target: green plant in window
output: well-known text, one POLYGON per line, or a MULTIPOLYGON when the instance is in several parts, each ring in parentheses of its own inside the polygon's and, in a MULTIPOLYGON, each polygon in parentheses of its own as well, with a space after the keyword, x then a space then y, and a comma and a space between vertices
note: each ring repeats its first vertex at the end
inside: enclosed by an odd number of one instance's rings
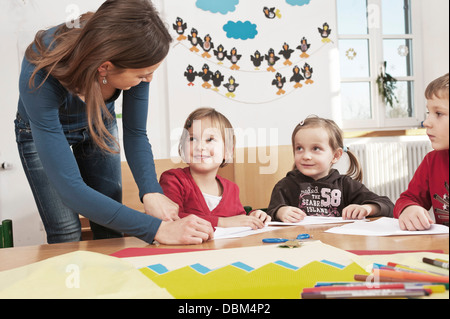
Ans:
POLYGON ((387 63, 388 62, 384 61, 384 65, 381 69, 381 73, 379 74, 377 78, 377 82, 379 93, 382 97, 386 105, 391 105, 389 106, 393 107, 394 101, 398 103, 399 101, 395 94, 397 79, 396 79, 386 72, 386 67, 387 63))

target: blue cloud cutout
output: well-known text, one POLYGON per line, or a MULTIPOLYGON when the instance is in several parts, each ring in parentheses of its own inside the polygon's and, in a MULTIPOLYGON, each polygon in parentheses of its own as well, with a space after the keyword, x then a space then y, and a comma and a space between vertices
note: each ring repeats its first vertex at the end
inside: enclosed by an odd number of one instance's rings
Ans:
POLYGON ((197 0, 196 2, 196 6, 201 9, 207 11, 214 13, 220 12, 222 14, 228 14, 226 13, 231 12, 235 11, 236 7, 236 6, 239 2, 239 0, 197 0))
POLYGON ((300 6, 307 5, 309 4, 311 0, 286 0, 287 3, 293 6, 300 6))
POLYGON ((253 24, 249 21, 241 22, 243 21, 232 22, 234 21, 228 21, 228 23, 223 26, 223 30, 225 31, 228 38, 240 39, 244 40, 249 39, 253 39, 258 33, 256 24, 253 24))

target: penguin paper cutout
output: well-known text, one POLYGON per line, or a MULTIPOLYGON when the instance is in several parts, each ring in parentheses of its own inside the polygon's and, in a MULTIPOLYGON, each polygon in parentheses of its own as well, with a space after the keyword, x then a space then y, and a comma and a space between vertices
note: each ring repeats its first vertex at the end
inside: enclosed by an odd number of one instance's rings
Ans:
POLYGON ((306 62, 303 68, 302 67, 302 72, 305 78, 306 79, 305 84, 313 84, 314 82, 315 81, 311 80, 313 71, 312 67, 307 63, 306 62))
POLYGON ((185 31, 187 27, 187 24, 183 22, 183 19, 178 17, 177 18, 175 24, 173 24, 173 28, 179 36, 178 36, 177 40, 180 41, 187 39, 187 38, 184 34, 185 31))
POLYGON ((217 92, 219 91, 219 88, 224 79, 224 77, 218 69, 214 74, 212 78, 213 86, 215 87, 211 90, 213 90, 217 92))
POLYGON ((300 72, 301 71, 299 67, 296 65, 293 69, 293 74, 291 78, 290 77, 290 82, 295 82, 294 88, 300 88, 303 86, 300 82, 305 79, 300 72))
POLYGON ((195 69, 190 65, 189 64, 184 73, 184 75, 188 81, 188 86, 193 86, 196 85, 192 82, 194 82, 196 77, 199 74, 193 70, 195 69))
POLYGON ((235 80, 233 76, 230 76, 228 80, 228 83, 224 84, 223 86, 227 88, 228 92, 227 94, 226 92, 226 96, 230 98, 230 97, 234 98, 235 96, 234 92, 239 85, 235 80))
POLYGON ((327 43, 331 42, 332 41, 328 38, 331 32, 331 29, 330 29, 328 24, 325 21, 322 28, 318 28, 319 32, 320 33, 322 38, 322 42, 327 43))
POLYGON ((256 51, 255 51, 254 55, 251 55, 250 58, 255 68, 255 70, 259 70, 259 66, 260 67, 262 62, 264 59, 264 58, 260 53, 258 50, 256 51))
POLYGON ((234 70, 239 70, 240 68, 237 64, 237 63, 240 59, 243 56, 238 54, 237 55, 237 50, 238 49, 234 48, 230 51, 230 55, 227 56, 227 57, 230 61, 232 64, 231 69, 234 70))
POLYGON ((213 74, 210 70, 208 64, 204 64, 202 68, 202 72, 198 72, 198 76, 200 76, 204 82, 201 87, 208 88, 208 90, 211 86, 212 85, 208 83, 212 78, 213 74))
POLYGON ((190 51, 195 52, 199 52, 199 50, 197 47, 198 43, 199 45, 198 31, 194 28, 191 29, 191 33, 192 34, 188 35, 188 39, 192 46, 190 50, 190 51))
POLYGON ((278 53, 280 54, 285 58, 285 62, 282 64, 287 65, 292 65, 292 62, 288 59, 290 59, 291 55, 294 51, 295 50, 290 49, 288 44, 285 42, 283 45, 282 50, 278 53))
POLYGON ((269 50, 267 55, 265 55, 265 59, 266 59, 269 66, 267 69, 267 71, 275 72, 276 71, 274 67, 273 67, 275 64, 280 58, 276 56, 273 49, 269 49, 269 50))
POLYGON ((305 53, 310 49, 311 43, 310 45, 305 37, 304 36, 301 40, 300 45, 296 48, 298 49, 303 53, 299 56, 302 58, 308 58, 309 56, 309 54, 305 53))
POLYGON ((275 8, 275 7, 270 8, 266 7, 264 7, 263 10, 265 17, 269 19, 280 18, 282 17, 280 13, 280 10, 275 8))
POLYGON ((211 56, 209 53, 210 50, 214 48, 214 44, 211 42, 212 40, 211 36, 208 33, 204 38, 203 40, 199 41, 200 43, 200 45, 204 51, 204 52, 202 55, 203 58, 210 58, 211 56))
POLYGON ((275 85, 278 89, 277 95, 285 94, 285 92, 283 89, 284 83, 286 82, 286 78, 282 76, 282 74, 278 72, 277 73, 274 80, 272 81, 272 85, 275 85))
POLYGON ((222 44, 220 44, 217 48, 217 50, 213 50, 213 52, 219 62, 218 63, 218 64, 222 65, 224 60, 227 56, 227 52, 224 48, 222 44))

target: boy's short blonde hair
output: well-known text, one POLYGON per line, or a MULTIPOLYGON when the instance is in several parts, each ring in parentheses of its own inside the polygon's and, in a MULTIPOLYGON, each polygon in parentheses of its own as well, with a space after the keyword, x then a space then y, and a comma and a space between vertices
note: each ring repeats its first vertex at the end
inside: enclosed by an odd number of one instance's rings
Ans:
POLYGON ((442 99, 449 99, 449 73, 446 74, 436 79, 429 84, 425 92, 425 97, 429 100, 434 98, 435 97, 442 99))

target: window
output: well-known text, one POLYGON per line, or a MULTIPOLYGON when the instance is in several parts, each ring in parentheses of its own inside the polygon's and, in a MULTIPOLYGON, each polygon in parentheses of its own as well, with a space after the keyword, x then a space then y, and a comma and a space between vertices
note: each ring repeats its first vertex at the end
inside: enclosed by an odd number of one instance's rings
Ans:
POLYGON ((342 122, 345 129, 362 129, 402 128, 419 126, 424 117, 425 111, 420 69, 417 64, 421 61, 419 37, 413 32, 420 33, 420 10, 418 0, 336 0, 341 74, 341 100, 342 122), (386 72, 397 80, 392 105, 386 103, 378 88, 377 79, 382 72, 386 61, 386 72))

